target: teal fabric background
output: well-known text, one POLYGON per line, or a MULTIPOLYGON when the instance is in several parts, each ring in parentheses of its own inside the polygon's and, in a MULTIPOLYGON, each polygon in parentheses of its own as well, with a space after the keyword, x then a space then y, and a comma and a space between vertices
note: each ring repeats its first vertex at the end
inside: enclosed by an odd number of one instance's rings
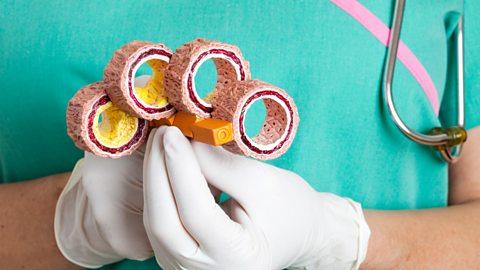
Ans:
MULTIPOLYGON (((70 170, 82 154, 73 144, 66 133, 65 114, 68 101, 81 86, 101 80, 103 69, 116 49, 134 39, 163 43, 173 49, 197 37, 203 37, 237 45, 251 65, 252 77, 261 79, 287 90, 297 103, 301 119, 297 137, 288 153, 270 163, 297 172, 318 190, 350 197, 369 208, 384 209, 407 209, 445 206, 448 192, 447 164, 430 149, 407 140, 393 124, 384 107, 381 89, 381 81, 386 48, 350 16, 327 0, 225 1, 165 1, 15 1, 5 0, 0 2, 0 181, 4 183, 21 181, 70 170)), ((448 45, 459 15, 463 13, 464 0, 424 0, 407 2, 402 38, 423 64, 431 76, 441 98, 453 95, 454 73, 446 73, 454 64, 450 56, 454 53, 448 45)), ((402 117, 414 130, 426 132, 434 126, 449 122, 457 111, 452 98, 444 98, 440 117, 436 117, 419 85, 407 70, 399 63, 395 77, 394 96, 402 117)), ((465 4, 466 20, 466 107, 467 124, 470 129, 480 124, 480 30, 479 25, 480 1, 467 0, 465 4)), ((363 4, 389 26, 392 14, 393 1, 361 0, 363 4)), ((141 263, 128 260, 103 269, 154 269, 155 260, 141 263)), ((264 112, 261 106, 255 106, 255 112, 249 112, 248 123, 251 133, 261 123, 264 112)), ((200 87, 211 85, 213 69, 211 63, 201 70, 200 87)))

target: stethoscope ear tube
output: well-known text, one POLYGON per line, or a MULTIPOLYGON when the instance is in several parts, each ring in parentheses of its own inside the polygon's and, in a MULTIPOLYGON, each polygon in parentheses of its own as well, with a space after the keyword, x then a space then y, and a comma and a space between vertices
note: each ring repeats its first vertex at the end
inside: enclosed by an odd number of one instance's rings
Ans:
POLYGON ((384 75, 384 94, 388 109, 392 119, 401 132, 409 138, 414 141, 421 144, 434 147, 448 163, 455 163, 459 158, 462 150, 462 146, 467 138, 467 133, 464 127, 465 122, 464 107, 464 90, 463 33, 463 16, 461 17, 456 30, 457 43, 458 75, 458 126, 446 128, 433 128, 428 135, 419 133, 411 129, 403 122, 398 113, 395 106, 392 93, 392 85, 400 37, 402 22, 404 14, 405 0, 397 0, 395 6, 392 30, 389 43, 384 75))

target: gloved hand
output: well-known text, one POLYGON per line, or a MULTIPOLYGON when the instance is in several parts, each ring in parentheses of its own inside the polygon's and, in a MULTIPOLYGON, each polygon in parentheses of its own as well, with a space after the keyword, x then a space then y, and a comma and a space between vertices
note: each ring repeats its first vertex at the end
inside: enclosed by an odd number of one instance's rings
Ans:
MULTIPOLYGON (((54 228, 57 245, 64 256, 73 263, 88 268, 95 268, 127 258, 130 259, 143 260, 154 256, 143 225, 143 183, 142 172, 145 149, 145 143, 129 156, 116 159, 104 158, 85 152, 85 157, 77 162, 69 180, 57 202, 55 217, 54 228)), ((141 86, 145 84, 151 76, 140 76, 135 78, 135 84, 141 86)), ((155 151, 164 151, 158 147, 155 147, 155 151)))
POLYGON ((144 224, 158 262, 165 270, 174 269, 281 269, 287 267, 294 269, 357 269, 365 257, 370 233, 359 204, 348 199, 325 193, 318 193, 298 175, 261 162, 228 153, 222 149, 195 142, 190 143, 175 127, 168 127, 164 133, 157 133, 152 141, 165 149, 164 156, 161 152, 147 153, 144 164, 144 224), (207 185, 207 180, 211 185, 232 196, 220 207, 216 202, 207 185))
MULTIPOLYGON (((55 218, 55 234, 58 246, 64 256, 74 263, 84 267, 93 268, 127 258, 141 260, 153 256, 153 252, 149 243, 143 224, 143 191, 142 170, 145 145, 143 145, 129 156, 117 159, 103 158, 86 152, 84 159, 80 160, 75 167, 70 178, 57 203, 55 218)), ((155 151, 162 151, 157 146, 155 151)))

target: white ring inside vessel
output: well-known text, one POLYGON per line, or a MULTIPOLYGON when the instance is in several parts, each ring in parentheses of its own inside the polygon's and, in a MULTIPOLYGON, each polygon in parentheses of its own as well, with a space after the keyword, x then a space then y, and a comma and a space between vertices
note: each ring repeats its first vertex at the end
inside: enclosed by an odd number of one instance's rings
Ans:
MULTIPOLYGON (((150 60, 160 60, 166 62, 167 64, 169 63, 169 59, 167 56, 155 54, 156 55, 150 55, 140 60, 138 64, 137 65, 133 67, 132 74, 132 78, 127 78, 128 79, 124 82, 127 89, 128 89, 128 83, 130 79, 132 79, 132 92, 136 99, 143 105, 148 108, 150 108, 155 109, 160 107, 154 106, 150 104, 145 103, 137 94, 135 90, 135 75, 139 68, 139 67, 145 63, 150 60)), ((129 63, 127 71, 128 70, 132 69, 131 65, 134 61, 135 62, 139 55, 140 55, 144 52, 152 49, 152 47, 137 52, 135 59, 129 63)), ((152 69, 153 71, 153 67, 149 67, 152 69)), ((163 48, 158 48, 161 49, 163 48)), ((127 74, 128 76, 128 71, 127 74)))
MULTIPOLYGON (((245 113, 243 117, 243 122, 237 124, 241 124, 245 133, 246 138, 251 144, 259 149, 264 150, 273 150, 279 143, 285 139, 288 134, 288 129, 292 120, 290 114, 290 110, 286 106, 285 102, 284 102, 277 97, 273 95, 263 95, 259 97, 254 99, 249 103, 245 109, 245 113), (245 122, 245 117, 246 113, 254 102, 261 99, 270 99, 274 101, 282 107, 286 113, 286 119, 287 119, 283 134, 275 142, 265 145, 259 144, 253 141, 253 139, 249 137, 246 133, 245 122)), ((271 89, 262 89, 253 92, 243 99, 246 101, 252 96, 259 92, 266 91, 271 91, 271 89)), ((245 102, 244 102, 237 108, 243 108, 245 102)), ((268 110, 266 113, 266 119, 268 116, 268 110)), ((288 100, 285 96, 281 96, 288 100)), ((262 132, 260 130, 259 134, 262 132)), ((264 128, 262 125, 262 129, 264 128)), ((255 137, 259 135, 257 134, 255 137)))
MULTIPOLYGON (((95 132, 94 131, 94 135, 99 143, 101 143, 106 146, 110 148, 119 148, 129 143, 134 137, 139 126, 139 120, 137 117, 135 120, 135 126, 136 128, 130 137, 126 142, 127 143, 117 146, 111 146, 104 144, 99 139, 95 134, 95 132)), ((99 152, 106 152, 111 155, 116 155, 121 154, 123 153, 113 153, 100 149, 95 143, 91 141, 89 136, 88 135, 88 127, 89 121, 84 121, 84 127, 87 132, 87 140, 89 144, 93 145, 94 148, 99 152)), ((95 113, 94 123, 97 122, 98 124, 98 119, 100 114, 96 113, 100 110, 111 103, 111 101, 109 101, 109 102, 105 104, 98 107, 96 112, 95 113)), ((93 111, 93 107, 99 99, 97 99, 92 105, 88 114, 86 115, 88 115, 93 111)), ((142 136, 144 131, 142 129, 142 136)), ((92 126, 92 130, 93 132, 93 128, 92 126)))
MULTIPOLYGON (((198 62, 192 74, 192 87, 193 93, 199 102, 200 103, 204 106, 209 108, 213 108, 211 104, 207 103, 200 97, 198 95, 196 88, 195 80, 196 74, 200 66, 206 61, 213 58, 220 58, 225 60, 229 62, 234 68, 237 75, 237 80, 241 80, 240 67, 237 63, 236 63, 229 57, 223 54, 209 54, 198 62)), ((239 58, 243 67, 244 67, 244 65, 243 61, 239 58)), ((217 69, 217 81, 218 79, 218 71, 217 69)), ((202 51, 200 54, 204 53, 206 51, 202 51)), ((191 64, 188 69, 191 70, 191 64)), ((228 51, 230 52, 236 55, 234 52, 228 51)), ((199 58, 197 56, 195 59, 199 58)), ((187 80, 185 82, 187 85, 187 80)), ((188 87, 185 88, 188 89, 188 87)))

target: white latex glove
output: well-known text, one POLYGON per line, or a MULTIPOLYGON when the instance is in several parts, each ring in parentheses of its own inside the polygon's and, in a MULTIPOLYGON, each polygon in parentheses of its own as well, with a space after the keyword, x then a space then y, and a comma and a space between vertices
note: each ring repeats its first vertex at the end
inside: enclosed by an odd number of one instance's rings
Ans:
POLYGON ((129 156, 116 159, 99 157, 87 152, 84 159, 80 160, 75 167, 70 178, 57 203, 55 218, 55 234, 58 246, 64 256, 72 262, 83 267, 94 268, 126 258, 141 260, 151 257, 153 253, 143 226, 143 190, 142 171, 144 152, 144 145, 129 156))
MULTIPOLYGON (((143 185, 142 172, 145 149, 146 143, 129 156, 116 159, 104 158, 85 152, 85 157, 77 163, 67 184, 59 198, 56 209, 54 226, 57 245, 64 256, 72 262, 83 267, 94 268, 121 260, 126 258, 130 259, 143 260, 153 256, 153 252, 145 232, 143 224, 143 185)), ((151 76, 146 75, 135 77, 135 84, 143 87, 151 76)), ((156 146, 156 151, 164 151, 156 146)))
POLYGON ((299 269, 357 269, 365 257, 370 232, 364 218, 360 205, 348 199, 325 193, 318 193, 298 175, 251 159, 231 154, 219 148, 195 142, 190 143, 175 127, 168 127, 164 133, 157 133, 151 141, 165 148, 165 155, 157 151, 146 154, 144 165, 144 224, 158 262, 164 269, 243 269, 281 269, 287 267, 299 269), (206 179, 209 183, 232 197, 221 207, 217 204, 208 187, 206 179))

